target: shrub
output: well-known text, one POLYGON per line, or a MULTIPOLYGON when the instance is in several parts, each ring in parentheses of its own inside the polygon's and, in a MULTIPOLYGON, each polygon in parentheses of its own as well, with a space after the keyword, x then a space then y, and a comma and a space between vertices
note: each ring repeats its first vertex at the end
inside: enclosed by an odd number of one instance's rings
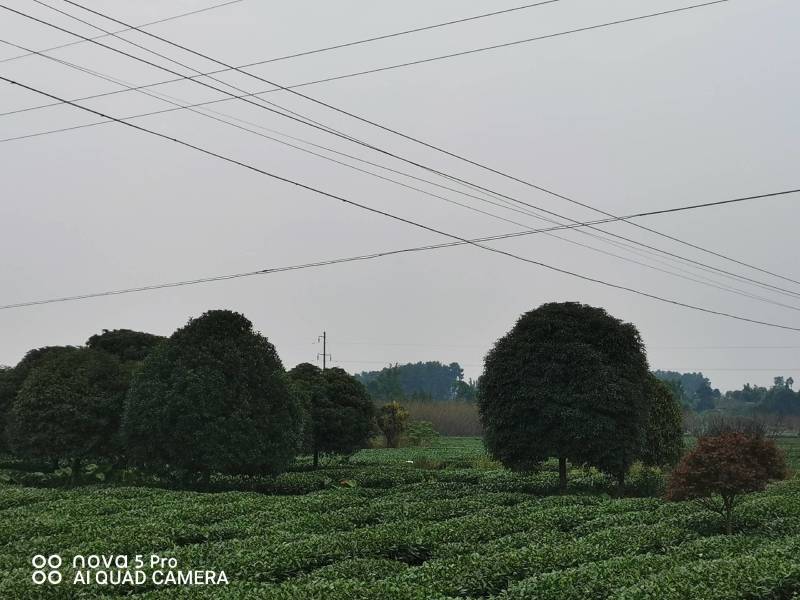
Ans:
POLYGON ((430 446, 433 441, 440 436, 434 428, 432 423, 428 421, 412 421, 407 427, 405 437, 408 445, 417 446, 430 446))
POLYGON ((386 439, 387 447, 396 449, 399 445, 400 438, 405 430, 407 422, 409 418, 409 414, 405 408, 395 401, 381 407, 377 419, 378 426, 386 439))
POLYGON ((128 394, 124 420, 124 431, 131 458, 137 463, 149 467, 167 467, 188 474, 199 473, 206 481, 211 472, 254 474, 280 472, 293 459, 301 441, 302 413, 292 394, 275 347, 253 330, 251 322, 236 312, 216 310, 191 320, 151 353, 133 380, 128 394))
POLYGON ((687 454, 672 474, 667 492, 668 500, 695 500, 707 509, 723 516, 727 533, 732 533, 732 512, 743 493, 763 490, 769 481, 786 478, 787 470, 783 456, 772 440, 741 433, 725 433, 719 436, 700 438, 695 448, 687 454))

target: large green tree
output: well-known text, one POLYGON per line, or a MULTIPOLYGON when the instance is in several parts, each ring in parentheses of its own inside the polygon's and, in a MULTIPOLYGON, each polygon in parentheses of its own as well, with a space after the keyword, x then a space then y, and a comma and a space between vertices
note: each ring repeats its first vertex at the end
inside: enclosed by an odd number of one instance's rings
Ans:
POLYGON ((295 395, 291 393, 288 380, 274 346, 263 336, 253 330, 252 323, 240 314, 225 310, 212 310, 193 320, 154 349, 134 376, 126 401, 123 429, 130 458, 136 463, 151 467, 166 467, 189 476, 198 475, 205 479, 213 472, 256 474, 280 472, 294 458, 302 439, 302 412, 295 395))
POLYGON ((545 304, 521 316, 510 332, 496 342, 485 358, 485 368, 479 384, 479 409, 485 432, 485 443, 491 454, 512 469, 525 470, 550 457, 559 458, 560 488, 565 490, 567 461, 590 464, 614 475, 622 487, 627 469, 636 458, 641 447, 649 406, 647 390, 649 373, 642 342, 636 328, 609 315, 604 309, 568 302, 545 304))
POLYGON ((127 383, 127 377, 118 360, 109 354, 87 348, 73 348, 49 353, 37 360, 36 366, 31 369, 19 389, 8 413, 7 436, 11 448, 17 455, 30 458, 72 460, 75 474, 81 460, 85 458, 107 458, 117 454, 116 440, 127 383))
POLYGON ((680 459, 683 453, 683 414, 679 391, 672 386, 651 375, 648 384, 649 409, 644 438, 640 452, 640 457, 643 462, 649 465, 658 466, 675 465, 680 459))
POLYGON ((39 364, 47 357, 61 352, 70 350, 75 348, 62 346, 51 346, 30 350, 14 368, 3 367, 0 371, 0 451, 7 451, 9 448, 5 433, 7 415, 13 403, 22 384, 32 369, 39 364))
POLYGON ((350 454, 356 450, 365 446, 369 437, 371 421, 374 411, 373 404, 364 386, 354 377, 339 368, 334 368, 323 371, 317 367, 308 363, 302 363, 289 372, 290 379, 310 400, 309 410, 311 430, 308 450, 313 454, 314 467, 318 465, 320 453, 350 454))

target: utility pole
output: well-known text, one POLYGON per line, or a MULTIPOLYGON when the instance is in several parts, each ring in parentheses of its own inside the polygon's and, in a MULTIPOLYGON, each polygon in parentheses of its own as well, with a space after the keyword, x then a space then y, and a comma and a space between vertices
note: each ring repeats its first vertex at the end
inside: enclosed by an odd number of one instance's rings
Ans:
POLYGON ((323 351, 321 354, 317 353, 317 359, 318 361, 321 355, 323 363, 322 369, 324 371, 326 368, 326 361, 329 357, 332 361, 331 355, 327 353, 327 336, 325 330, 321 336, 318 336, 318 344, 321 339, 323 346, 323 351))

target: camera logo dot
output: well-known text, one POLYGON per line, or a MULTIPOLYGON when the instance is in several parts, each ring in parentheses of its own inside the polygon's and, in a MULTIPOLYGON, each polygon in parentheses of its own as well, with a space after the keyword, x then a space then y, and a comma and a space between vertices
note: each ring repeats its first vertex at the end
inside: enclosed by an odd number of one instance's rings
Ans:
POLYGON ((43 585, 44 583, 55 584, 59 584, 62 579, 62 575, 59 570, 62 564, 62 558, 58 555, 51 555, 46 557, 43 555, 35 555, 32 559, 32 565, 34 569, 32 576, 33 583, 37 585, 43 585))

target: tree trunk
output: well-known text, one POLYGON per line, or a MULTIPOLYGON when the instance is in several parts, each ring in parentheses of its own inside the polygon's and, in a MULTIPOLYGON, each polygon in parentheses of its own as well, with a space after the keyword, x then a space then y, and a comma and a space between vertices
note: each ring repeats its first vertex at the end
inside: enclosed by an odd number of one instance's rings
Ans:
POLYGON ((617 488, 616 493, 618 498, 623 498, 625 490, 625 483, 626 473, 624 469, 619 471, 617 475, 617 488))
POLYGON ((733 522, 732 518, 733 508, 733 500, 728 498, 723 498, 723 505, 725 525, 726 533, 730 536, 733 532, 733 522))
POLYGON ((560 456, 559 459, 559 485, 558 489, 560 494, 565 494, 567 489, 567 464, 566 457, 560 456))
POLYGON ((316 470, 319 464, 319 450, 316 448, 314 448, 313 455, 313 466, 316 470))
POLYGON ((72 469, 71 478, 71 482, 73 485, 77 485, 79 481, 80 470, 81 466, 81 458, 73 458, 71 467, 72 469))

